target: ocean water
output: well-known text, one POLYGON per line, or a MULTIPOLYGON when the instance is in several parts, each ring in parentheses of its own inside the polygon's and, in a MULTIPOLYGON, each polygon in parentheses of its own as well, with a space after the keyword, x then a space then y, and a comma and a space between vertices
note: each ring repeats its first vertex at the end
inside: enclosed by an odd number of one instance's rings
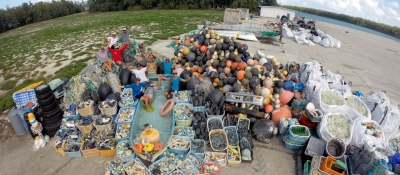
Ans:
POLYGON ((299 17, 303 16, 307 19, 312 19, 316 21, 316 29, 318 26, 318 21, 326 22, 329 23, 343 26, 358 30, 366 32, 373 34, 390 39, 395 41, 400 42, 400 39, 396 38, 386 34, 366 28, 352 24, 345 22, 337 20, 319 16, 305 13, 300 12, 296 12, 296 16, 300 16, 299 17))

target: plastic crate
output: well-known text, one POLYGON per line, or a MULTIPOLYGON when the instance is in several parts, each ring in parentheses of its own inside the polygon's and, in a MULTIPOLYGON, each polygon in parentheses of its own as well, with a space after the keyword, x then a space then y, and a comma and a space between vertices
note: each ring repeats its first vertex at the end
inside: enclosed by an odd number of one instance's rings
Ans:
POLYGON ((203 158, 204 158, 204 154, 206 150, 206 145, 204 140, 200 139, 191 139, 190 151, 191 151, 203 158), (203 150, 199 152, 196 152, 193 148, 192 150, 193 144, 194 143, 198 143, 203 145, 203 150))
POLYGON ((116 148, 108 150, 98 150, 99 154, 104 157, 111 157, 116 155, 116 148))
POLYGON ((304 163, 303 170, 303 175, 309 175, 310 174, 311 162, 312 161, 308 160, 304 163))
POLYGON ((209 123, 214 120, 220 123, 221 124, 221 128, 215 128, 218 129, 223 129, 224 127, 223 122, 221 118, 217 118, 216 117, 212 118, 208 118, 207 121, 207 129, 209 133, 211 131, 209 127, 209 123))
POLYGON ((65 152, 65 148, 64 151, 67 157, 80 157, 82 156, 81 147, 82 144, 78 143, 68 143, 64 145, 64 149, 67 145, 75 145, 79 146, 80 150, 76 152, 65 152))
POLYGON ((315 137, 311 136, 309 139, 309 140, 304 153, 305 154, 309 156, 323 156, 326 143, 327 142, 322 139, 319 139, 315 137))
POLYGON ((173 95, 173 99, 175 103, 189 103, 191 98, 190 91, 177 91, 176 94, 173 95), (183 92, 187 92, 188 96, 188 100, 181 100, 176 97, 176 95, 178 95, 182 93, 185 93, 183 92))
POLYGON ((209 173, 207 174, 214 175, 220 175, 221 173, 221 165, 217 163, 208 162, 204 162, 201 167, 201 173, 206 173, 205 168, 203 167, 208 166, 214 166, 218 167, 218 172, 213 173, 209 173))
POLYGON ((85 117, 83 116, 88 116, 94 114, 95 110, 95 107, 93 106, 88 106, 90 107, 81 108, 83 109, 78 109, 79 115, 85 117))
POLYGON ((117 110, 118 106, 116 104, 114 107, 108 108, 103 108, 99 107, 99 109, 102 115, 114 115, 119 111, 117 110))
POLYGON ((320 170, 324 171, 325 172, 330 174, 331 175, 345 175, 345 172, 340 173, 335 171, 331 169, 331 164, 333 164, 336 160, 336 159, 330 156, 329 156, 323 161, 321 161, 320 170))
POLYGON ((228 128, 232 128, 234 131, 234 133, 231 133, 235 135, 234 137, 236 137, 237 142, 232 144, 232 145, 229 143, 229 136, 228 139, 228 144, 232 146, 234 146, 238 145, 239 143, 239 138, 237 130, 235 126, 226 126, 228 127, 224 127, 224 131, 226 132, 227 136, 229 135, 227 131, 228 128))
MULTIPOLYGON (((154 169, 159 167, 159 164, 165 161, 169 160, 173 161, 170 159, 168 159, 164 157, 165 158, 162 158, 154 162, 149 166, 149 170, 152 171, 154 169)), ((163 174, 168 174, 172 172, 175 168, 173 169, 171 170, 172 169, 167 169, 170 171, 168 171, 165 173, 160 173, 163 174)), ((161 172, 163 172, 162 169, 161 172)), ((168 164, 170 164, 169 162, 168 164)))
MULTIPOLYGON (((116 155, 124 162, 129 162, 134 160, 136 156, 135 152, 134 151, 133 149, 132 151, 132 155, 128 156, 120 156, 116 155)), ((129 140, 124 140, 126 141, 122 141, 118 143, 116 152, 119 153, 117 152, 122 151, 118 149, 120 148, 118 147, 121 147, 118 145, 124 144, 128 144, 129 146, 129 140)))
POLYGON ((33 88, 23 92, 15 92, 12 96, 15 103, 18 109, 20 109, 24 107, 28 102, 31 102, 35 104, 35 106, 39 106, 37 104, 37 100, 36 95, 33 88))
POLYGON ((322 168, 320 168, 323 162, 326 158, 327 157, 321 156, 319 161, 318 164, 318 168, 317 166, 319 174, 324 175, 330 175, 330 174, 325 172, 320 169, 322 168))
POLYGON ((81 145, 81 151, 84 157, 86 158, 100 155, 98 149, 96 147, 92 149, 88 149, 84 150, 83 148, 84 144, 83 142, 81 145))
POLYGON ((294 142, 289 141, 287 135, 286 135, 283 140, 284 142, 285 148, 294 150, 298 150, 302 148, 303 146, 304 148, 304 144, 292 143, 294 142))
POLYGON ((375 159, 374 158, 372 154, 366 151, 362 151, 364 152, 357 153, 352 155, 348 157, 349 162, 352 166, 351 165, 352 172, 360 174, 365 174, 370 168, 374 162, 375 159))
POLYGON ((174 128, 173 135, 179 136, 186 137, 193 139, 194 137, 195 132, 194 131, 192 127, 191 127, 175 126, 174 128), (193 134, 191 136, 189 133, 189 135, 186 133, 187 134, 183 134, 177 131, 179 130, 191 130, 189 131, 193 134), (179 133, 177 134, 175 134, 175 131, 179 133))
POLYGON ((293 143, 300 144, 298 145, 306 143, 310 136, 310 132, 308 128, 306 126, 298 125, 294 125, 290 126, 287 133, 287 137, 288 141, 292 142, 293 143))
MULTIPOLYGON (((118 143, 125 140, 129 140, 130 134, 130 130, 132 129, 129 129, 129 131, 127 135, 127 137, 123 138, 116 138, 117 136, 118 131, 119 133, 119 127, 123 125, 126 125, 124 124, 118 124, 116 127, 116 131, 115 138, 118 143)), ((132 126, 132 125, 128 124, 129 125, 130 125, 131 128, 132 126)))
MULTIPOLYGON (((189 152, 190 146, 189 144, 189 147, 186 149, 178 149, 170 148, 168 144, 169 151, 172 153, 179 154, 179 155, 186 154, 189 152)), ((178 136, 172 136, 172 140, 174 138, 178 138, 183 139, 190 142, 190 138, 178 136)))
POLYGON ((136 108, 134 107, 123 107, 122 109, 121 107, 116 118, 115 119, 115 123, 118 124, 131 124, 134 119, 134 118, 136 114, 136 108), (133 115, 129 121, 124 122, 120 122, 118 121, 121 113, 123 111, 128 109, 133 109, 133 115))
POLYGON ((370 174, 373 175, 381 175, 385 174, 385 173, 387 169, 386 167, 382 165, 378 162, 374 162, 369 170, 370 174))
POLYGON ((317 114, 321 114, 317 117, 315 117, 307 110, 305 110, 305 113, 308 118, 311 122, 321 122, 322 119, 324 114, 322 110, 316 109, 315 108, 315 112, 317 112, 317 114))
POLYGON ((231 165, 236 165, 241 163, 241 153, 239 144, 238 143, 236 150, 237 151, 239 156, 239 160, 229 160, 228 155, 229 157, 229 152, 231 152, 231 151, 228 147, 227 151, 227 155, 226 153, 227 157, 227 163, 231 165))
POLYGON ((180 170, 184 169, 192 171, 188 174, 184 174, 187 175, 198 175, 200 173, 198 169, 196 169, 196 168, 193 164, 189 159, 185 159, 180 165, 178 165, 176 169, 179 171, 182 171, 180 170))
MULTIPOLYGON (((179 105, 188 106, 192 106, 192 110, 194 111, 194 106, 193 108, 192 104, 188 103, 178 103, 180 104, 175 104, 175 106, 173 108, 173 116, 175 121, 175 125, 178 126, 183 126, 188 127, 192 125, 192 123, 193 119, 185 120, 178 120, 175 113, 175 107, 177 107, 179 105)), ((198 107, 195 109, 199 109, 202 107, 198 107)))
POLYGON ((126 173, 129 175, 128 171, 129 172, 127 167, 131 165, 132 163, 136 163, 140 165, 146 170, 148 175, 151 175, 151 173, 147 167, 140 161, 141 160, 137 158, 123 165, 123 167, 126 173))
POLYGON ((250 128, 250 119, 246 118, 239 118, 237 122, 237 131, 240 131, 241 129, 239 126, 239 123, 242 122, 247 122, 248 124, 248 125, 247 129, 243 128, 242 129, 245 130, 249 130, 250 128))
POLYGON ((227 157, 226 153, 220 152, 206 152, 205 155, 204 162, 208 162, 217 163, 221 165, 222 167, 226 166, 227 162, 226 157, 227 159, 227 157), (208 159, 210 157, 207 155, 212 155, 216 157, 219 157, 220 159, 220 161, 215 161, 208 159))
MULTIPOLYGON (((105 172, 107 172, 107 164, 110 162, 116 161, 117 160, 113 160, 109 161, 105 161, 104 165, 105 167, 105 172)), ((123 175, 127 175, 127 174, 124 169, 122 173, 123 175)))
POLYGON ((62 117, 69 119, 74 119, 78 120, 82 118, 81 117, 79 113, 75 114, 77 115, 71 115, 67 116, 65 115, 62 117))
POLYGON ((55 151, 59 153, 63 156, 65 156, 66 155, 63 148, 64 145, 61 145, 61 147, 58 147, 55 145, 58 140, 57 138, 53 143, 52 141, 52 145, 51 143, 52 147, 56 150, 55 151))
POLYGON ((228 143, 228 139, 226 134, 224 130, 222 129, 216 129, 214 130, 213 130, 209 132, 209 136, 211 147, 214 151, 223 151, 227 149, 228 143), (212 135, 214 134, 223 134, 225 138, 226 144, 227 146, 224 148, 220 150, 215 149, 213 146, 211 138, 211 134, 212 135))
POLYGON ((88 125, 84 126, 76 126, 79 130, 80 131, 83 133, 89 133, 93 130, 94 126, 93 125, 93 120, 92 123, 88 125))
POLYGON ((93 125, 95 127, 97 131, 110 130, 114 129, 113 128, 113 124, 112 120, 113 122, 113 118, 111 115, 111 119, 110 123, 109 123, 105 125, 96 125, 96 123, 94 120, 93 125))
POLYGON ((201 165, 204 161, 205 160, 196 154, 192 152, 189 152, 187 155, 187 160, 188 158, 191 162, 197 169, 200 169, 201 167, 201 165), (190 155, 192 155, 199 161, 200 165, 198 165, 194 162, 189 159, 189 156, 190 155))

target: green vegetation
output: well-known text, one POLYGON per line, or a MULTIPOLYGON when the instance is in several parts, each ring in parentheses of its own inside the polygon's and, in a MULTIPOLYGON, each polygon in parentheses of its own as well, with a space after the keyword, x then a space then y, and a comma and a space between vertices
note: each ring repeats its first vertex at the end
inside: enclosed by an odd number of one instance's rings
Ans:
POLYGON ((10 81, 6 81, 5 83, 0 86, 0 89, 3 90, 10 90, 11 89, 16 85, 17 81, 18 80, 8 80, 10 81))
POLYGON ((11 78, 15 77, 15 74, 9 73, 11 74, 7 74, 4 76, 4 80, 9 80, 11 78))
POLYGON ((20 79, 27 79, 21 84, 14 84, 6 94, 0 97, 0 111, 4 111, 14 105, 12 94, 16 91, 41 80, 50 81, 55 78, 65 77, 69 78, 79 73, 86 65, 87 61, 93 59, 92 56, 77 60, 76 57, 82 58, 86 49, 91 45, 91 50, 96 50, 103 46, 104 40, 102 33, 106 31, 109 35, 113 28, 140 26, 140 28, 132 32, 130 37, 137 39, 143 34, 147 33, 149 37, 144 39, 146 44, 150 45, 154 42, 161 39, 167 39, 172 36, 177 36, 197 28, 197 25, 202 24, 207 20, 212 21, 221 21, 223 18, 223 11, 211 10, 150 10, 146 11, 125 11, 102 13, 80 13, 37 23, 1 34, 0 51, 0 62, 5 63, 0 65, 0 71, 14 74, 20 79), (48 74, 43 69, 49 64, 53 63, 57 64, 67 60, 72 60, 71 64, 60 68, 54 75, 48 74), (24 50, 16 54, 12 47, 17 45, 24 50), (61 59, 53 55, 57 52, 63 54, 61 59), (91 43, 85 45, 85 41, 91 43), (69 57, 64 54, 70 53, 69 57), (30 55, 32 59, 27 59, 30 55))
POLYGON ((369 20, 357 17, 347 16, 349 15, 339 14, 322 10, 315 9, 303 7, 289 6, 283 6, 283 7, 295 10, 306 13, 312 14, 329 18, 353 24, 373 30, 386 34, 390 35, 397 38, 400 38, 400 28, 395 26, 390 26, 385 24, 379 23, 369 20))

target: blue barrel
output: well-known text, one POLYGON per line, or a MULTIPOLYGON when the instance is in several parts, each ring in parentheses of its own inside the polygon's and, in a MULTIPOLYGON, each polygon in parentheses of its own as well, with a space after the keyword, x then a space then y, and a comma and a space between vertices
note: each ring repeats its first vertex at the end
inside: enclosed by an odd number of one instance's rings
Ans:
POLYGON ((26 131, 24 125, 19 116, 19 110, 17 109, 15 109, 11 111, 8 115, 8 117, 13 128, 17 135, 22 135, 26 133, 26 131))

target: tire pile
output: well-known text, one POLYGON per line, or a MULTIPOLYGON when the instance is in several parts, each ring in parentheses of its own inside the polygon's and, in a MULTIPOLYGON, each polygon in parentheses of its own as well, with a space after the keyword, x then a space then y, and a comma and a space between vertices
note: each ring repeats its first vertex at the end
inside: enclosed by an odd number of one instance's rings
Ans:
POLYGON ((53 137, 60 127, 62 122, 63 114, 63 112, 60 107, 56 100, 55 96, 53 92, 48 84, 43 84, 34 89, 36 95, 37 101, 40 107, 41 111, 41 113, 39 117, 41 118, 40 123, 42 124, 43 128, 43 134, 50 135, 48 136, 53 137))

